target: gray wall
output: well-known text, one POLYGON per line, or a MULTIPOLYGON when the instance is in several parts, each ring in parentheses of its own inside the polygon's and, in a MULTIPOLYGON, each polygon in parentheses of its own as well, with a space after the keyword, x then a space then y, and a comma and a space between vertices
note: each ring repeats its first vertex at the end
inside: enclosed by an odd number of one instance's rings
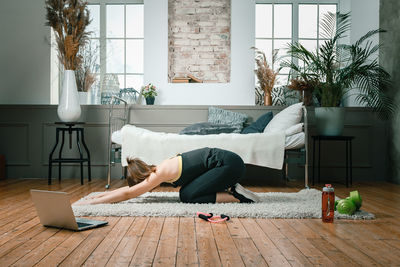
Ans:
MULTIPOLYGON (((397 103, 400 103, 400 95, 399 91, 400 85, 400 33, 399 29, 400 23, 400 1, 396 0, 380 0, 380 27, 388 31, 386 34, 381 34, 380 39, 380 43, 384 45, 380 51, 380 62, 392 76, 393 82, 392 95, 397 103)), ((391 163, 392 171, 391 176, 393 181, 400 184, 400 139, 398 138, 400 134, 400 111, 398 111, 395 116, 392 122, 392 129, 390 141, 388 141, 391 148, 392 164, 391 163)))
POLYGON ((0 104, 46 104, 50 103, 50 46, 46 39, 49 39, 50 32, 49 27, 45 27, 45 17, 44 0, 2 0, 0 3, 0 61, 0 104))
MULTIPOLYGON (((19 105, 2 105, 0 109, 0 154, 5 154, 7 163, 7 178, 47 178, 48 156, 55 143, 55 122, 57 118, 56 106, 44 105, 23 106, 19 105)), ((355 136, 353 143, 353 152, 354 180, 384 180, 387 176, 387 132, 385 123, 377 119, 369 109, 353 107, 355 108, 346 108, 345 134, 355 136)), ((130 115, 130 122, 140 127, 156 131, 176 132, 193 123, 207 120, 208 106, 160 106, 131 106, 130 115)), ((91 152, 93 177, 106 178, 107 150, 107 131, 108 111, 106 106, 82 106, 82 112, 81 121, 85 121, 85 130, 86 142, 91 152)), ((324 145, 322 151, 321 175, 331 182, 337 180, 344 181, 344 143, 330 143, 324 145)), ((244 106, 221 106, 224 108, 248 114, 251 118, 250 122, 270 109, 276 114, 282 107, 244 106)), ((279 171, 258 167, 249 166, 247 178, 268 181, 281 178, 279 171)), ((69 164, 62 168, 62 177, 80 177, 78 165, 69 164)), ((293 178, 303 179, 304 170, 302 166, 291 166, 289 176, 293 178)), ((66 139, 63 156, 77 156, 77 149, 68 150, 68 139, 66 139)), ((313 122, 313 113, 311 108, 309 115, 311 121, 310 128, 310 136, 316 131, 313 122)), ((116 165, 113 169, 113 177, 120 177, 121 167, 116 165)), ((52 174, 58 174, 55 166, 52 174)))

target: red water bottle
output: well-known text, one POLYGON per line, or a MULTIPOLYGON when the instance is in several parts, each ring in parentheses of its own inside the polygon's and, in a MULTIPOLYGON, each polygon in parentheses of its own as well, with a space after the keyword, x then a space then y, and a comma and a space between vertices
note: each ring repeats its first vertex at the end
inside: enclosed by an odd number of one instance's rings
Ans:
POLYGON ((322 198, 322 221, 328 223, 333 223, 334 217, 334 211, 335 199, 334 188, 330 185, 332 184, 327 184, 323 187, 322 198))

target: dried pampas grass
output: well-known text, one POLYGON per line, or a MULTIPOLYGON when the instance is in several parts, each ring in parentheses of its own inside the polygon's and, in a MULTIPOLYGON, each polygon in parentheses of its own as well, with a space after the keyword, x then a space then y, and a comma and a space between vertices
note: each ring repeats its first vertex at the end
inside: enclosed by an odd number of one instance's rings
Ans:
POLYGON ((86 31, 86 27, 90 24, 89 11, 87 7, 87 3, 80 0, 45 0, 46 16, 46 26, 51 26, 55 33, 58 52, 58 56, 60 61, 66 70, 74 70, 81 64, 82 58, 78 53, 80 48, 85 45, 85 44, 88 39, 90 32, 86 31))
POLYGON ((95 46, 90 40, 84 45, 86 46, 81 47, 79 51, 78 56, 82 59, 80 64, 75 70, 75 74, 77 83, 78 91, 87 92, 97 80, 96 75, 99 71, 100 67, 98 63, 98 58, 99 46, 97 45, 95 46))
MULTIPOLYGON (((258 81, 260 87, 264 93, 264 105, 272 105, 272 91, 279 71, 274 71, 272 67, 270 67, 268 63, 264 52, 254 47, 251 48, 255 50, 255 59, 257 67, 255 71, 258 81)), ((275 51, 273 55, 273 62, 276 57, 277 51, 275 51)))

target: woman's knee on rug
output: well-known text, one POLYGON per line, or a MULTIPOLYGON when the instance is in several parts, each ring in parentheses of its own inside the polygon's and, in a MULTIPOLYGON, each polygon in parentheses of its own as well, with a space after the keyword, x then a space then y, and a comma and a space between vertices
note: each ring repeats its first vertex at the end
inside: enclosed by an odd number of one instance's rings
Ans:
POLYGON ((179 192, 179 197, 181 202, 186 203, 215 203, 216 201, 216 193, 208 194, 199 196, 198 193, 190 190, 185 190, 185 188, 181 188, 181 189, 179 192))
POLYGON ((181 201, 181 202, 188 203, 194 203, 193 201, 195 200, 197 192, 193 191, 186 187, 182 187, 179 192, 179 197, 181 201))

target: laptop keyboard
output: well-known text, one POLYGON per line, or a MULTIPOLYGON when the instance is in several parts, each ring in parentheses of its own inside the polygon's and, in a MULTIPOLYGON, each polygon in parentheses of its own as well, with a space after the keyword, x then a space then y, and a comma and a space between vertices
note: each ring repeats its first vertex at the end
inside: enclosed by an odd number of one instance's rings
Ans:
POLYGON ((92 224, 85 223, 79 222, 77 222, 78 227, 82 227, 91 226, 92 224))

